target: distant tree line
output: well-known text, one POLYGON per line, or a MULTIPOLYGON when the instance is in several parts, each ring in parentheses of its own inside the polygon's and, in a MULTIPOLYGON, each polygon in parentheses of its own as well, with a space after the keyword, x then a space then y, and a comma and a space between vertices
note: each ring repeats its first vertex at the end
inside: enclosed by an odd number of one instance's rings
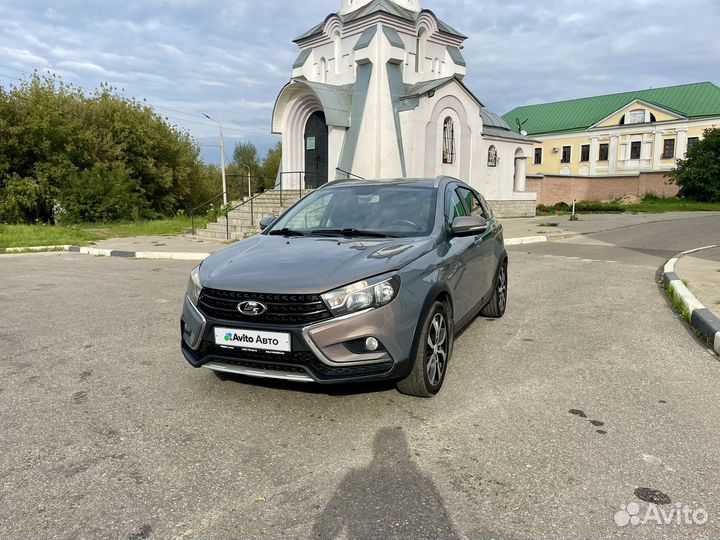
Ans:
MULTIPOLYGON (((146 219, 178 215, 222 193, 218 166, 205 164, 200 158, 200 150, 188 133, 172 125, 145 103, 122 96, 112 87, 103 84, 90 95, 54 77, 35 75, 8 89, 0 87, 0 222, 11 223, 61 222, 70 223, 146 219)), ((228 168, 230 175, 248 173, 239 163, 249 164, 253 176, 276 176, 279 163, 280 148, 272 149, 265 160, 260 160, 253 144, 241 144, 234 151, 235 158, 228 168)), ((274 186, 274 182, 255 180, 254 191, 274 186)), ((242 194, 229 189, 231 198, 242 194)))

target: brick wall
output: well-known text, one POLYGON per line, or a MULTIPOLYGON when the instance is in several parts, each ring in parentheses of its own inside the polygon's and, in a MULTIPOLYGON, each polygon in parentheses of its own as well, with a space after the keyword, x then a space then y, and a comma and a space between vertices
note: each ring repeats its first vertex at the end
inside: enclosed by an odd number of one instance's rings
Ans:
POLYGON ((612 200, 622 198, 629 195, 642 197, 647 193, 653 193, 659 196, 670 197, 676 196, 678 192, 678 186, 669 183, 669 178, 664 172, 650 172, 633 175, 621 176, 587 177, 548 175, 541 177, 527 177, 526 192, 536 192, 538 196, 538 204, 550 206, 560 202, 572 203, 573 198, 579 201, 584 200, 612 200))
MULTIPOLYGON (((501 218, 526 217, 535 217, 536 213, 536 201, 532 200, 527 201, 517 200, 489 200, 488 203, 496 217, 501 218)), ((527 191, 531 191, 529 188, 527 191)))

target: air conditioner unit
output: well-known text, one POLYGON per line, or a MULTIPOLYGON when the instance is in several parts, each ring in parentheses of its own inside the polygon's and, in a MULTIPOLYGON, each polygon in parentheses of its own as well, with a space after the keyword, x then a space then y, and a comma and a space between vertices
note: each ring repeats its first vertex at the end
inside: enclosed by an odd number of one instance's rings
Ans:
POLYGON ((558 153, 560 152, 560 148, 558 147, 554 147, 552 150, 553 153, 558 153))

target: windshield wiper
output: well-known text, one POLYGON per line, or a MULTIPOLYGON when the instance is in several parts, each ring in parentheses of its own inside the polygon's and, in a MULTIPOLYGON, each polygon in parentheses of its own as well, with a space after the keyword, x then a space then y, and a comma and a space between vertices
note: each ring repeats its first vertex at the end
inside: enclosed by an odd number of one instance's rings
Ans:
POLYGON ((372 231, 359 230, 354 228, 348 228, 344 229, 325 229, 313 230, 310 234, 321 236, 340 236, 350 238, 364 237, 373 238, 400 238, 401 236, 388 233, 384 233, 372 231))
POLYGON ((280 236, 286 236, 291 237, 289 236, 300 237, 305 236, 305 233, 300 231, 286 228, 277 230, 273 230, 268 233, 269 235, 280 236))

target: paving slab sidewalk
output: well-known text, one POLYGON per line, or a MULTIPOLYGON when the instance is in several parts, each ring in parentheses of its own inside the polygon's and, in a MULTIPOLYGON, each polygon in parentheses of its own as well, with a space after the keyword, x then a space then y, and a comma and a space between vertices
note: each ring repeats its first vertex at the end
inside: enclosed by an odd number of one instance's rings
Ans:
POLYGON ((228 246, 228 243, 201 239, 190 236, 181 235, 179 236, 156 236, 121 238, 115 238, 101 241, 96 243, 95 247, 100 249, 117 251, 138 252, 170 252, 193 253, 212 253, 228 246))
POLYGON ((687 286, 700 303, 720 318, 720 247, 716 247, 681 257, 674 268, 679 278, 687 282, 687 286))

